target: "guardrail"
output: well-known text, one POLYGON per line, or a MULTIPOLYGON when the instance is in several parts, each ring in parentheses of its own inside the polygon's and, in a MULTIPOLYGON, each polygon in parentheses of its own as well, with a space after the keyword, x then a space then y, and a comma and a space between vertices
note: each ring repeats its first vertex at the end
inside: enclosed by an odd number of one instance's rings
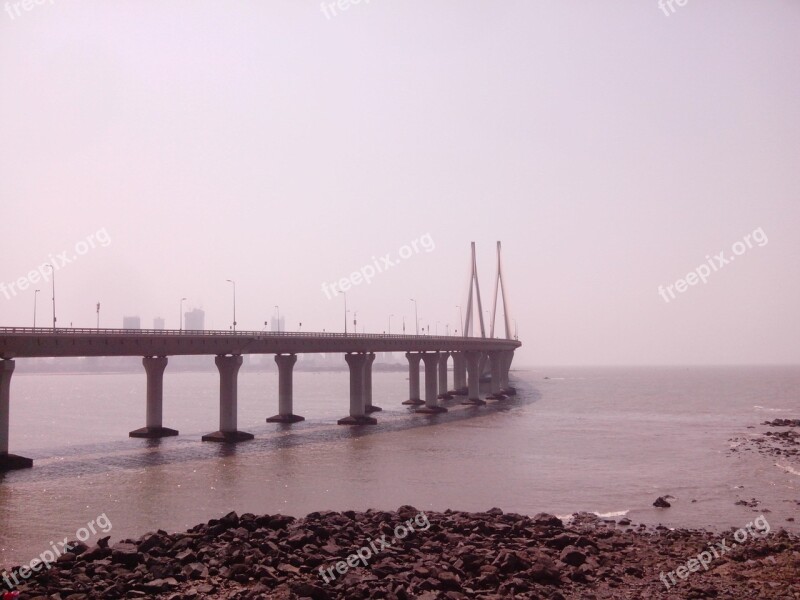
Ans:
POLYGON ((228 331, 224 330, 173 330, 141 329, 75 328, 29 327, 0 327, 0 337, 4 334, 74 335, 89 335, 106 336, 113 335, 134 336, 138 335, 212 337, 228 336, 245 338, 290 337, 316 338, 320 337, 331 338, 388 339, 407 340, 480 340, 517 341, 504 338, 488 338, 478 337, 423 335, 353 333, 311 332, 228 331))

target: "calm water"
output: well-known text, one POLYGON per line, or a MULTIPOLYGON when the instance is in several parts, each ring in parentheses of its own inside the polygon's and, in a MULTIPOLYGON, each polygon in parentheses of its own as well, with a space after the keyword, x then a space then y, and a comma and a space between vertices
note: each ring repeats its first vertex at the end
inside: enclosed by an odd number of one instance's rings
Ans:
POLYGON ((800 467, 753 454, 727 456, 731 438, 755 433, 746 427, 775 417, 800 417, 800 368, 555 368, 511 372, 520 395, 512 401, 476 409, 449 402, 451 413, 434 417, 413 415, 399 403, 408 396, 405 373, 374 373, 374 402, 383 407, 378 426, 356 430, 334 424, 349 409, 347 373, 295 373, 295 411, 308 419, 293 426, 268 425, 263 420, 277 412, 277 373, 251 365, 240 372, 239 428, 257 435, 256 440, 232 447, 200 442, 201 435, 218 429, 218 379, 216 373, 166 373, 164 425, 179 429, 182 436, 159 441, 133 440, 126 433, 144 425, 145 374, 15 375, 12 384, 12 452, 35 458, 35 468, 0 476, 0 566, 26 562, 105 512, 113 525, 112 542, 159 528, 178 531, 229 511, 302 515, 317 509, 392 509, 406 503, 427 510, 483 510, 495 506, 519 513, 592 511, 603 514, 626 514, 635 521, 680 526, 721 528, 744 525, 760 513, 733 504, 738 499, 760 498, 772 526, 798 526, 784 521, 799 512, 792 500, 800 500, 800 467), (669 511, 654 509, 650 503, 663 493, 678 497, 669 511))

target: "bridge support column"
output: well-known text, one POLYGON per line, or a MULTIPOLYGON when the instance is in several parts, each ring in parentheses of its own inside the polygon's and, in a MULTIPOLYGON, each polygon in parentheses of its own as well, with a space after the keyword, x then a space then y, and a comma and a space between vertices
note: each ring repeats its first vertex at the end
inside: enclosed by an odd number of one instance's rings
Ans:
POLYGON ((152 439, 179 435, 178 431, 173 429, 163 427, 163 375, 168 363, 168 358, 164 356, 143 357, 142 361, 145 369, 147 380, 146 411, 146 427, 129 432, 129 436, 135 438, 145 438, 152 439))
POLYGON ((443 399, 452 399, 452 395, 448 392, 448 361, 450 354, 449 352, 439 352, 438 377, 438 398, 443 399))
POLYGON ((401 404, 417 406, 425 403, 420 399, 420 361, 422 356, 421 353, 407 352, 406 356, 409 362, 409 399, 401 404))
POLYGON ((15 365, 15 361, 4 359, 0 361, 0 472, 26 468, 30 468, 34 465, 32 459, 27 458, 15 455, 9 453, 10 413, 10 384, 15 365))
POLYGON ((455 395, 467 395, 467 385, 466 360, 463 352, 453 352, 454 392, 455 395))
POLYGON ((368 415, 373 412, 382 411, 383 409, 378 406, 372 404, 372 366, 376 357, 375 353, 367 353, 364 370, 364 397, 365 411, 368 415))
POLYGON ((514 350, 503 351, 503 357, 500 381, 501 393, 505 395, 516 395, 516 389, 509 384, 509 375, 510 367, 514 357, 514 350))
POLYGON ((235 442, 251 440, 255 437, 251 434, 237 430, 238 413, 237 408, 237 383, 238 372, 243 362, 241 355, 217 355, 215 360, 220 376, 220 430, 203 436, 202 441, 227 442, 235 442))
POLYGON ((491 374, 491 392, 487 397, 487 399, 496 399, 501 400, 507 398, 502 392, 501 378, 502 380, 503 365, 505 358, 503 351, 494 351, 489 353, 489 357, 491 374))
POLYGON ((339 425, 354 425, 377 424, 377 420, 365 414, 365 401, 364 394, 365 380, 364 376, 367 359, 367 355, 362 353, 347 353, 345 358, 350 370, 350 415, 337 421, 339 425))
POLYGON ((464 354, 468 379, 468 399, 462 404, 475 405, 479 406, 487 404, 480 397, 480 369, 482 354, 480 351, 466 351, 464 354))
POLYGON ((293 414, 293 368, 297 360, 296 354, 277 354, 275 359, 279 372, 279 413, 265 420, 270 423, 292 423, 303 421, 304 417, 293 414))
POLYGON ((437 373, 440 363, 439 352, 427 352, 422 354, 422 358, 425 368, 425 406, 419 408, 414 412, 426 414, 431 414, 447 412, 446 408, 438 405, 437 400, 437 373))

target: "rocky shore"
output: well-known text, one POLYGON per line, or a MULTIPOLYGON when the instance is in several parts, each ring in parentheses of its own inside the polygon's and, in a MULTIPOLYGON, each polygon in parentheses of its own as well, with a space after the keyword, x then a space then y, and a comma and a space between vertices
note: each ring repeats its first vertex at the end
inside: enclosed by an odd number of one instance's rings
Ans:
POLYGON ((18 587, 19 599, 58 600, 153 598, 176 600, 210 598, 247 600, 264 598, 359 599, 527 599, 718 598, 753 599, 800 598, 800 540, 782 530, 752 530, 740 544, 732 531, 712 532, 633 526, 626 518, 614 522, 581 512, 565 522, 551 515, 522 516, 495 509, 480 513, 455 512, 425 513, 406 505, 394 512, 315 512, 302 519, 278 515, 230 514, 182 533, 154 532, 110 545, 107 537, 91 548, 78 542, 48 570, 37 573, 18 587), (698 556, 707 568, 697 567, 698 556))
POLYGON ((770 421, 765 421, 761 425, 773 428, 762 433, 747 437, 734 438, 728 441, 737 443, 730 451, 731 455, 743 451, 750 451, 757 452, 765 456, 776 458, 782 458, 794 463, 800 463, 800 419, 777 419, 770 421))

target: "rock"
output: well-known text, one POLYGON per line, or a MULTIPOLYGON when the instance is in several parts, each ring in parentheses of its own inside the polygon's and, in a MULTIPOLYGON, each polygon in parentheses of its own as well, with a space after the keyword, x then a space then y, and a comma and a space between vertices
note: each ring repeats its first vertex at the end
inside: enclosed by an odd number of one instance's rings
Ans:
POLYGON ((660 496, 653 502, 653 506, 661 508, 667 508, 671 507, 671 505, 664 497, 660 496))

